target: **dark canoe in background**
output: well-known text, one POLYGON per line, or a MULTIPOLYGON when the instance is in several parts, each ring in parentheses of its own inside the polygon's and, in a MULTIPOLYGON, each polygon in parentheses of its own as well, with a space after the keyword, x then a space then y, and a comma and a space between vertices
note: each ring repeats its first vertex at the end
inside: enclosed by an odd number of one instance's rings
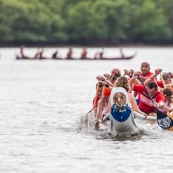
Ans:
POLYGON ((39 59, 28 57, 27 56, 21 57, 17 55, 16 56, 16 60, 43 60, 48 59, 50 58, 43 57, 39 59))
POLYGON ((96 58, 88 58, 88 57, 84 59, 79 58, 77 59, 78 58, 65 59, 68 60, 84 60, 82 61, 89 60, 97 60, 95 61, 99 60, 97 61, 106 60, 129 60, 135 57, 136 56, 136 52, 135 54, 131 56, 121 57, 110 57, 96 58))
POLYGON ((96 60, 94 61, 100 60, 98 61, 105 60, 129 60, 135 57, 136 55, 136 53, 131 56, 119 57, 111 57, 113 58, 109 57, 97 58, 89 58, 89 57, 81 59, 82 58, 68 58, 70 59, 64 58, 48 58, 44 57, 39 59, 26 57, 22 57, 16 56, 16 60, 68 60, 66 61, 71 60, 69 61, 74 60, 84 60, 82 61, 89 60, 96 60))

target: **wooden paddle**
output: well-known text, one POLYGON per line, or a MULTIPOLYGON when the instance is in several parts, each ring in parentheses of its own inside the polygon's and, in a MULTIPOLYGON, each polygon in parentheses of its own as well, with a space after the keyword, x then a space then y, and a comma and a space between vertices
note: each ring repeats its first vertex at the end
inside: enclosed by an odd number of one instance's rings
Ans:
MULTIPOLYGON (((165 130, 170 128, 173 127, 173 120, 166 114, 165 114, 162 112, 156 107, 157 118, 157 122, 160 127, 165 130)), ((153 98, 152 98, 150 93, 148 91, 142 80, 140 76, 138 75, 139 80, 140 80, 144 87, 148 95, 153 103, 154 105, 154 101, 153 98)))

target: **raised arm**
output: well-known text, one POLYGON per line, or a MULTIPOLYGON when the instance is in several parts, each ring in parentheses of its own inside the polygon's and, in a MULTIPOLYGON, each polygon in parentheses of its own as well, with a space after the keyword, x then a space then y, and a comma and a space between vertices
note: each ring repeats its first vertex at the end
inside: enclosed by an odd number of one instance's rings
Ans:
POLYGON ((113 86, 112 82, 104 77, 104 76, 103 76, 100 75, 96 77, 98 81, 99 80, 104 84, 102 85, 107 85, 107 86, 112 88, 113 86))
POLYGON ((129 84, 131 88, 132 91, 133 89, 134 84, 140 85, 140 81, 137 79, 139 74, 141 73, 138 71, 136 71, 133 75, 131 79, 130 77, 129 84))
POLYGON ((157 75, 159 75, 161 73, 162 69, 157 69, 156 68, 155 73, 153 73, 150 77, 145 80, 144 85, 148 85, 149 82, 154 81, 157 85, 157 77, 156 79, 157 75))

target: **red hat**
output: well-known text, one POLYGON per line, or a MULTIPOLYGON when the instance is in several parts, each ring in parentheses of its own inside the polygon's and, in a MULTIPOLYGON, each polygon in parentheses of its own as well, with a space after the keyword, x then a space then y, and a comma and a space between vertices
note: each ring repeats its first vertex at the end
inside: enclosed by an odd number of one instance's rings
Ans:
POLYGON ((104 88, 104 96, 110 96, 111 92, 110 89, 106 88, 104 88))

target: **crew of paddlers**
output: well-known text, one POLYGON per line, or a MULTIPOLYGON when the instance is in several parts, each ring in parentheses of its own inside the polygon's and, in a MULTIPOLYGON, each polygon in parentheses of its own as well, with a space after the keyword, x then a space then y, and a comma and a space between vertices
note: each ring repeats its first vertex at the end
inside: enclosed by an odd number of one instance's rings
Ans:
MULTIPOLYGON (((58 49, 55 50, 50 57, 45 57, 44 54, 45 49, 43 48, 38 48, 34 56, 32 57, 28 57, 30 56, 25 55, 24 50, 25 46, 21 46, 20 49, 20 53, 16 55, 16 59, 41 59, 39 60, 46 59, 58 59, 56 60, 65 59, 69 60, 71 59, 75 59, 77 58, 73 57, 73 48, 71 47, 69 47, 65 57, 62 58, 58 51, 58 49)), ((95 60, 99 59, 103 60, 101 59, 117 59, 115 58, 105 58, 104 55, 104 48, 103 48, 99 51, 96 52, 94 56, 95 57, 88 57, 88 53, 87 48, 83 47, 85 48, 82 48, 82 51, 79 57, 79 59, 83 60, 88 59, 95 59, 95 60)), ((126 58, 123 52, 122 48, 120 48, 120 57, 116 58, 119 59, 129 59, 133 57, 134 56, 127 57, 126 58)))
MULTIPOLYGON (((95 112, 95 128, 98 129, 100 122, 102 122, 105 116, 110 112, 113 101, 118 106, 122 105, 125 101, 124 99, 124 95, 119 93, 111 98, 110 97, 112 90, 116 88, 124 88, 127 92, 128 101, 131 105, 132 109, 140 114, 141 114, 147 118, 149 116, 157 116, 156 110, 157 109, 165 114, 173 120, 173 87, 172 83, 173 73, 171 72, 162 72, 162 69, 157 69, 153 72, 150 71, 150 64, 147 62, 142 62, 141 64, 140 71, 135 71, 132 69, 128 70, 124 68, 124 75, 117 67, 111 70, 110 74, 107 73, 96 77, 97 81, 96 86, 96 93, 92 104, 92 108, 90 112, 93 111, 95 112)), ((173 130, 171 126, 168 130, 173 130)), ((85 117, 85 121, 87 121, 87 117, 85 117)))

